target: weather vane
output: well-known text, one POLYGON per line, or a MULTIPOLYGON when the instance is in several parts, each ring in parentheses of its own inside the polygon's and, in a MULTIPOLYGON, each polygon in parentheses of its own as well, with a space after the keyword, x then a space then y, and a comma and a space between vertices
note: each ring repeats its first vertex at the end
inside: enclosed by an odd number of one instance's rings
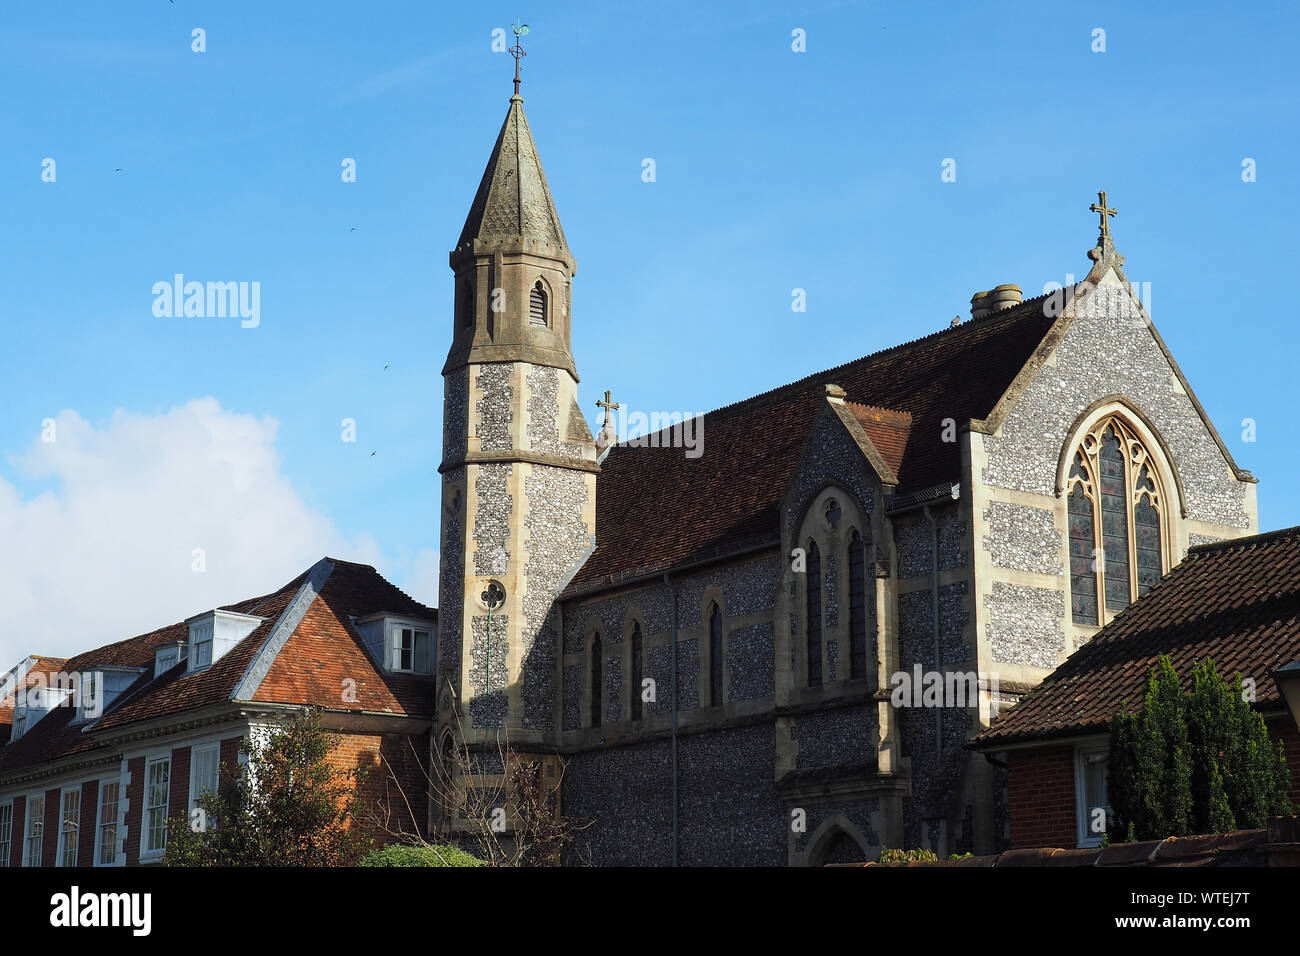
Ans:
POLYGON ((515 95, 519 95, 520 83, 520 59, 527 55, 520 43, 521 38, 529 33, 530 27, 517 21, 511 26, 516 38, 516 44, 508 52, 515 58, 515 74, 514 79, 515 95))

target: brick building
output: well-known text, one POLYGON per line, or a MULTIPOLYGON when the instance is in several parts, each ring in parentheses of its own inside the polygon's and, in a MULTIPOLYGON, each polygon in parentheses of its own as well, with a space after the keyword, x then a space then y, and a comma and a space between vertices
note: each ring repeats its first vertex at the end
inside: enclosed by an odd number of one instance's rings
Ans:
POLYGON ((427 825, 427 786, 421 762, 429 752, 436 611, 410 599, 367 566, 326 558, 276 592, 201 613, 186 621, 63 660, 32 655, 10 670, 0 691, 0 791, 0 866, 131 866, 161 861, 168 817, 185 817, 205 789, 215 789, 221 766, 237 772, 241 740, 305 705, 321 707, 322 725, 343 737, 333 756, 340 766, 371 768, 368 797, 379 802, 396 783, 411 798, 418 821, 394 820, 393 828, 424 829, 427 825))

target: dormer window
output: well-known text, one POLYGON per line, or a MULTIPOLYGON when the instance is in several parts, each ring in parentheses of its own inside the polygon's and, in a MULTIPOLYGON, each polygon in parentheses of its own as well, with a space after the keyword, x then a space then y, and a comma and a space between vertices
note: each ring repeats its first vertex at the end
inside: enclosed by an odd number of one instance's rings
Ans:
POLYGON ((214 629, 212 623, 195 627, 192 632, 194 651, 192 658, 193 662, 192 667, 196 669, 211 665, 214 636, 214 629))
POLYGON ((188 647, 185 642, 177 642, 162 646, 155 651, 154 678, 158 677, 175 667, 188 647))
POLYGON ((264 622, 265 618, 222 609, 217 609, 189 619, 189 648, 188 671, 195 671, 208 667, 251 634, 264 622))
POLYGON ((436 622, 426 619, 403 617, 382 611, 353 620, 375 665, 389 672, 422 675, 433 674, 435 667, 436 622))

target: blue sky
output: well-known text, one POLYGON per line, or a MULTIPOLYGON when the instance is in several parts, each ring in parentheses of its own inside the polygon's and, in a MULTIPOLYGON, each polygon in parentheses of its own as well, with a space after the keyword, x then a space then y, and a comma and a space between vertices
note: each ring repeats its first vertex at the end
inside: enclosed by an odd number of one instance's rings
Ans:
POLYGON ((511 95, 512 59, 492 50, 492 31, 520 17, 530 24, 523 88, 529 118, 578 268, 573 343, 587 416, 606 387, 631 408, 703 411, 945 326, 977 290, 1015 281, 1029 294, 1087 270, 1097 219, 1087 208, 1101 187, 1119 212, 1113 228, 1130 280, 1150 283, 1153 319, 1238 462, 1258 475, 1261 527, 1300 524, 1295 481, 1293 320, 1278 297, 1297 257, 1298 88, 1290 45, 1300 18, 1288 5, 1129 4, 551 3, 540 9, 380 0, 365 3, 68 2, 56 6, 8 3, 0 11, 0 90, 4 352, 0 352, 0 505, 22 513, 23 551, 8 558, 26 576, 1 595, 8 607, 47 606, 53 595, 84 586, 110 610, 48 633, 50 642, 81 648, 280 585, 328 549, 370 562, 420 599, 434 600, 443 362, 449 342, 452 287, 447 262, 511 95), (191 280, 260 282, 261 320, 155 318, 151 287, 179 272, 191 280), (59 422, 63 452, 40 442, 45 418, 59 422), (197 587, 188 542, 205 551, 206 571, 197 587), (340 182, 343 158, 357 160, 357 183, 340 182), (790 311, 794 287, 807 290, 807 313, 790 311), (357 442, 340 441, 342 419, 356 419, 357 442), (940 182, 941 162, 956 160, 957 182, 940 182), (191 52, 193 28, 206 30, 206 53, 191 52), (1257 182, 1242 183, 1244 158, 1257 161, 1257 182), (1256 420, 1257 441, 1242 442, 1242 419, 1256 420), (1093 29, 1106 30, 1106 53, 1092 53, 1093 29), (806 53, 791 51, 793 29, 806 30, 806 53), (641 181, 643 158, 655 159, 656 182, 641 181), (41 181, 44 158, 56 160, 56 182, 41 181))

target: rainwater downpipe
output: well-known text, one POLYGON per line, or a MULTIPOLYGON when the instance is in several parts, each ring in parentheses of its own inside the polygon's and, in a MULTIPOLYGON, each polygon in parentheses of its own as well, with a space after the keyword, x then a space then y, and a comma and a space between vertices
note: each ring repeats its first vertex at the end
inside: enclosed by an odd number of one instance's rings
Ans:
MULTIPOLYGON (((928 504, 923 507, 923 512, 931 527, 931 594, 934 649, 934 665, 936 674, 940 675, 940 685, 942 689, 942 679, 940 638, 938 545, 937 522, 928 504)), ((935 747, 936 759, 942 754, 942 706, 935 708, 935 747)))
POLYGON ((671 866, 678 867, 678 743, 677 738, 678 716, 677 670, 678 626, 678 610, 675 590, 672 586, 669 573, 665 572, 663 580, 665 586, 669 591, 671 607, 671 670, 670 683, 671 705, 671 794, 672 804, 671 817, 671 866))

